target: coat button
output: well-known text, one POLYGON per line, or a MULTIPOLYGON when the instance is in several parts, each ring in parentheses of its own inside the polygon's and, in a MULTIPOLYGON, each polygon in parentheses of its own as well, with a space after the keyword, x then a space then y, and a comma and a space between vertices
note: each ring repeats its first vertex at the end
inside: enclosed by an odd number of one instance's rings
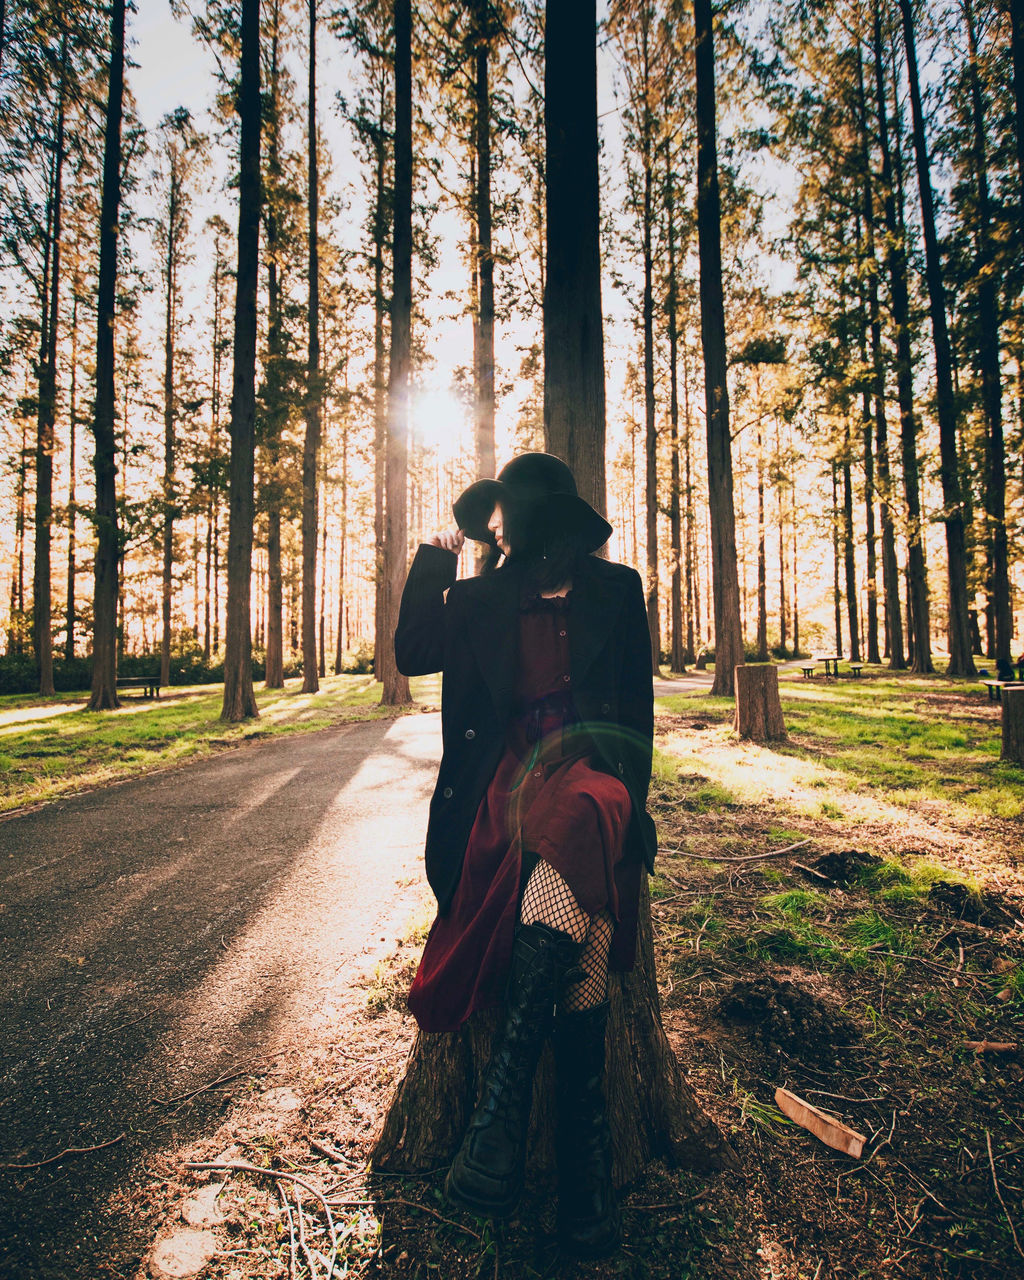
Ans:
POLYGON ((624 772, 624 767, 623 762, 619 761, 617 765, 619 774, 622 775, 624 772))
POLYGON ((601 715, 608 715, 611 709, 609 703, 603 703, 601 706, 601 715))
POLYGON ((570 674, 566 674, 562 676, 563 682, 569 683, 570 679, 570 674))
POLYGON ((443 793, 443 799, 450 799, 453 794, 453 788, 449 786, 444 788, 443 793))
POLYGON ((466 730, 465 737, 467 740, 471 740, 475 738, 475 731, 471 728, 466 730))

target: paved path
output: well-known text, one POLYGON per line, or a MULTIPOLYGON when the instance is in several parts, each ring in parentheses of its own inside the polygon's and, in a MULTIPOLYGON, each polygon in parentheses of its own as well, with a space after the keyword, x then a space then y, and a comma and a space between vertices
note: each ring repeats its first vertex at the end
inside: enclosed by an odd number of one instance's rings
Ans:
POLYGON ((150 1235, 104 1212, 108 1194, 129 1183, 148 1155, 201 1133, 218 1115, 216 1094, 175 1115, 151 1102, 185 1093, 231 1069, 254 1063, 285 1035, 299 1034, 342 970, 395 936, 421 893, 421 853, 427 805, 440 747, 439 716, 422 714, 284 738, 60 802, 0 823, 0 1163, 27 1163, 126 1134, 116 1146, 23 1171, 0 1170, 0 1274, 20 1280, 98 1280, 103 1276, 130 1277, 150 1235))

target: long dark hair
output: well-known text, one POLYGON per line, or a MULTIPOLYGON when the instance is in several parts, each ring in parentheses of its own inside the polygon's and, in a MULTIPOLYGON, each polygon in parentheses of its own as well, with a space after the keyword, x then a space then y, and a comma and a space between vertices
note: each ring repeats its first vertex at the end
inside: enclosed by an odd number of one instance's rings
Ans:
MULTIPOLYGON (((504 535, 511 549, 507 559, 509 565, 516 565, 530 584, 541 591, 552 591, 576 577, 579 564, 588 552, 580 537, 572 532, 545 532, 528 506, 512 501, 502 503, 504 535)), ((481 568, 482 573, 492 572, 498 567, 502 553, 496 544, 491 544, 481 568)))

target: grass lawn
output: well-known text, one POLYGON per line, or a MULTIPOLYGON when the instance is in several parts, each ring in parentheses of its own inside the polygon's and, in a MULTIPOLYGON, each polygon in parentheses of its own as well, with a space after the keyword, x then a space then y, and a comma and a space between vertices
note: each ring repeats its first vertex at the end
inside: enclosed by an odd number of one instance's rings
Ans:
MULTIPOLYGON (((350 721, 394 716, 395 709, 379 707, 381 685, 367 675, 343 675, 324 678, 319 694, 302 695, 300 679, 287 680, 285 690, 257 690, 260 718, 235 725, 221 723, 222 686, 189 686, 169 688, 157 702, 124 694, 120 711, 90 713, 85 695, 46 699, 28 695, 0 697, 0 812, 48 800, 60 795, 200 757, 241 744, 282 734, 307 732, 350 721)), ((412 681, 414 696, 429 703, 439 699, 439 678, 427 677, 412 681)))

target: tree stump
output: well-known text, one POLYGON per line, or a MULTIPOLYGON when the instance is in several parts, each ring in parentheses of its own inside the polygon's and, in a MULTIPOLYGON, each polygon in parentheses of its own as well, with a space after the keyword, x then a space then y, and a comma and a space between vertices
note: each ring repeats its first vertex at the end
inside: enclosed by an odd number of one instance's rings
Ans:
POLYGON ((741 738, 762 742, 787 738, 779 696, 777 668, 771 664, 747 664, 735 667, 736 689, 734 729, 741 738))
MULTIPOLYGON (((663 1029, 655 973, 649 896, 645 879, 641 900, 637 966, 631 973, 611 975, 606 1070, 606 1092, 614 1152, 613 1177, 617 1187, 634 1181, 648 1161, 659 1156, 702 1170, 739 1169, 738 1159, 715 1125, 704 1115, 687 1084, 663 1029)), ((445 1167, 453 1157, 480 1091, 498 1016, 475 1016, 456 1033, 418 1033, 394 1094, 371 1158, 373 1167, 389 1172, 416 1173, 445 1167)), ((545 1047, 535 1082, 527 1158, 529 1169, 543 1174, 554 1168, 554 1071, 550 1047, 545 1047)))
POLYGON ((1002 712, 1002 742, 1001 759, 1024 765, 1024 685, 1017 687, 1003 687, 1001 692, 1002 712))

